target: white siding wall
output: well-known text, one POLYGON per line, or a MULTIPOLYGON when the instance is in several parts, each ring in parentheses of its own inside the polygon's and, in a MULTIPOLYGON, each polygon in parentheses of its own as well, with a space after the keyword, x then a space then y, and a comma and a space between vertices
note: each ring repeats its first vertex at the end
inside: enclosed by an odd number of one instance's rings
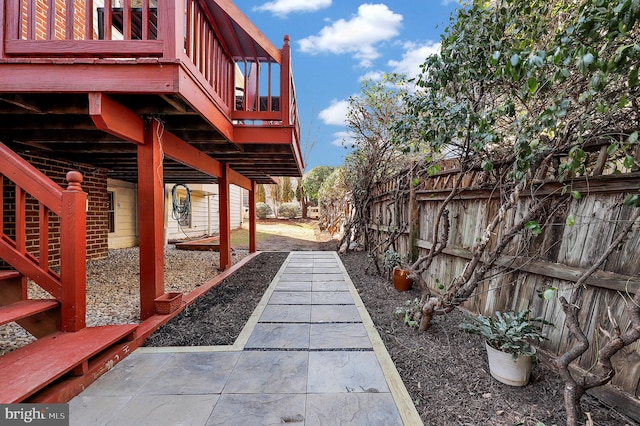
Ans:
POLYGON ((138 242, 137 225, 137 185, 118 180, 108 179, 108 191, 114 191, 115 215, 115 232, 108 235, 108 248, 113 249, 133 247, 137 246, 138 242))
MULTIPOLYGON (((191 191, 191 208, 192 214, 191 227, 179 227, 177 221, 172 218, 172 193, 173 183, 165 186, 165 241, 206 236, 219 233, 219 200, 217 185, 192 185, 196 189, 191 191)), ((126 182, 108 179, 108 191, 113 191, 115 196, 115 232, 108 235, 108 249, 114 249, 138 246, 137 219, 137 185, 126 182)), ((234 185, 230 185, 230 194, 231 229, 236 229, 242 226, 243 220, 243 210, 242 189, 234 185)), ((179 188, 178 195, 183 195, 187 192, 183 188, 179 188)))
POLYGON ((242 189, 239 187, 234 185, 230 185, 230 225, 231 229, 236 229, 241 227, 243 222, 243 208, 242 189))
MULTIPOLYGON (((165 234, 168 241, 179 239, 202 237, 208 236, 217 230, 210 228, 209 218, 208 218, 210 203, 210 198, 213 199, 213 195, 208 192, 197 190, 191 190, 191 222, 190 226, 180 226, 177 220, 172 217, 173 204, 172 191, 173 185, 166 185, 166 230, 165 234)), ((182 187, 178 187, 177 196, 182 197, 186 196, 186 190, 182 187)))
MULTIPOLYGON (((191 190, 191 205, 192 216, 191 227, 179 227, 177 220, 172 218, 172 192, 173 184, 166 185, 166 192, 167 196, 166 201, 166 241, 207 236, 219 233, 219 198, 217 185, 187 185, 191 190)), ((236 229, 241 227, 243 222, 243 212, 242 189, 234 185, 230 185, 230 221, 231 229, 236 229)), ((177 192, 178 196, 186 194, 185 189, 180 187, 177 192)))

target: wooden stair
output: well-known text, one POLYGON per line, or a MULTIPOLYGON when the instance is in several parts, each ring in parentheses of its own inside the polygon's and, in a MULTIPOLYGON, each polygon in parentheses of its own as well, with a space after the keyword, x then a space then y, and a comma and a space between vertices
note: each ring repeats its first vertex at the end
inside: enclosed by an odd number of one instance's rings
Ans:
POLYGON ((136 324, 91 327, 85 328, 75 332, 55 332, 32 343, 0 357, 0 375, 2 382, 0 389, 0 403, 17 403, 25 400, 37 392, 52 384, 56 381, 68 376, 80 376, 89 371, 90 360, 116 344, 135 339, 136 324))
POLYGON ((86 328, 73 332, 60 332, 60 301, 53 299, 26 299, 27 294, 25 277, 17 271, 1 270, 0 275, 0 326, 14 321, 39 339, 0 357, 0 403, 18 403, 45 393, 62 382, 80 377, 84 379, 97 374, 95 370, 104 369, 97 360, 103 357, 119 345, 125 345, 135 338, 137 324, 103 326, 86 328))
POLYGON ((46 336, 59 330, 60 326, 60 302, 55 299, 27 299, 26 280, 23 275, 16 271, 12 270, 0 270, 0 325, 15 322, 37 338, 46 336))
POLYGON ((59 306, 59 302, 54 299, 28 299, 9 304, 9 305, 0 306, 0 325, 15 321, 17 322, 22 319, 60 307, 59 306))

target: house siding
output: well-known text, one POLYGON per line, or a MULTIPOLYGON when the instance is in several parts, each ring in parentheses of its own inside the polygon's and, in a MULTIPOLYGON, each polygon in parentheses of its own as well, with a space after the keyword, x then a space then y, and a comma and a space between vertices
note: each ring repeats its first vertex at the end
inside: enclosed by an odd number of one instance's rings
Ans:
POLYGON ((242 189, 234 185, 230 185, 230 223, 231 229, 236 229, 242 226, 243 220, 243 210, 242 193, 242 189))
MULTIPOLYGON (((192 214, 190 227, 180 227, 177 220, 172 218, 172 207, 173 203, 172 194, 173 185, 166 185, 166 192, 166 240, 171 241, 210 236, 219 234, 219 198, 217 185, 195 185, 191 187, 199 189, 191 191, 191 210, 192 214)), ((231 229, 241 228, 243 221, 242 188, 230 184, 230 219, 231 229)), ((178 196, 187 194, 185 189, 179 187, 177 191, 178 196)))
POLYGON ((111 249, 134 247, 138 245, 137 220, 137 185, 119 180, 108 179, 108 191, 114 192, 115 228, 115 232, 108 234, 108 248, 111 249))

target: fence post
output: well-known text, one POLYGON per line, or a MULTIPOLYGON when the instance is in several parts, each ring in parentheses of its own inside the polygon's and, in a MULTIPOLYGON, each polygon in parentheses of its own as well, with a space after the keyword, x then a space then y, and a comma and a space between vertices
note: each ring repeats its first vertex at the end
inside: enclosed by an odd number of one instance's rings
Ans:
POLYGON ((408 254, 412 263, 418 259, 419 251, 417 244, 420 232, 420 228, 419 205, 416 199, 416 189, 417 185, 414 184, 414 179, 416 179, 415 167, 415 163, 412 164, 409 186, 410 187, 409 196, 409 243, 408 254))
POLYGON ((86 315, 86 209, 87 195, 82 189, 81 184, 83 179, 81 173, 76 171, 69 171, 66 176, 68 187, 62 194, 62 205, 60 245, 60 278, 62 284, 61 331, 77 331, 85 327, 86 315))

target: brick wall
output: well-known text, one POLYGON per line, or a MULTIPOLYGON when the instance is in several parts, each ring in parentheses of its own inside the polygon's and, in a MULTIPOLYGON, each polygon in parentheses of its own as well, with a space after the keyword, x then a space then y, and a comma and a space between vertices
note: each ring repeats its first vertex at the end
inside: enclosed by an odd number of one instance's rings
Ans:
MULTIPOLYGON (((74 30, 72 38, 81 40, 85 38, 86 13, 84 0, 59 0, 55 2, 55 22, 53 39, 63 40, 67 37, 65 36, 66 28, 66 3, 69 2, 73 4, 74 10, 73 14, 74 26, 74 30)), ((47 2, 40 0, 36 0, 36 14, 35 37, 38 40, 47 40, 47 15, 48 7, 47 2)), ((22 8, 22 34, 23 38, 27 38, 28 19, 28 2, 24 1, 22 8)))
MULTIPOLYGON (((83 177, 82 188, 87 194, 88 201, 87 222, 87 259, 97 259, 106 257, 108 253, 107 204, 107 177, 106 170, 95 168, 91 166, 72 164, 65 162, 27 154, 18 153, 27 161, 63 188, 67 187, 65 176, 68 171, 73 170, 81 171, 83 177)), ((39 215, 38 202, 28 195, 27 200, 27 250, 37 257, 39 248, 39 215)), ((4 218, 4 233, 15 239, 15 190, 12 184, 5 178, 4 182, 5 186, 3 196, 4 218)), ((49 260, 52 267, 59 264, 60 235, 59 228, 59 218, 49 213, 50 256, 49 260)))

